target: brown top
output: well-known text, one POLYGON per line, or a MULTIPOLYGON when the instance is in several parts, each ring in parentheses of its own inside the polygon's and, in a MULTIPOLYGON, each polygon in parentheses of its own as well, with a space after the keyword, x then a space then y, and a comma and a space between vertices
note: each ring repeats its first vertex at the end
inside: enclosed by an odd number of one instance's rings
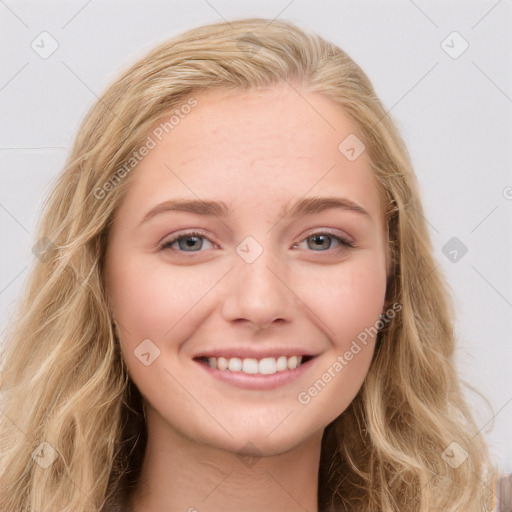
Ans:
POLYGON ((495 512, 512 512, 512 474, 503 474, 498 480, 496 486, 496 507, 495 512))

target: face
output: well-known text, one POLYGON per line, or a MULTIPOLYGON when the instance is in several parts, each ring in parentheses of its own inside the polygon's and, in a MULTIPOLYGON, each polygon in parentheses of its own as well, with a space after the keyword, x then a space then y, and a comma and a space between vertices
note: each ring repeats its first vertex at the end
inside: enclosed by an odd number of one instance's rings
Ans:
POLYGON ((198 103, 168 134, 158 132, 161 140, 137 166, 110 231, 104 271, 108 295, 119 330, 122 353, 131 377, 146 401, 147 422, 159 423, 162 431, 217 448, 238 453, 248 442, 264 455, 286 452, 320 431, 346 409, 359 390, 368 371, 374 349, 373 328, 383 311, 386 287, 386 238, 381 200, 365 151, 357 159, 347 158, 338 146, 350 134, 360 134, 358 127, 331 100, 317 93, 298 92, 285 85, 244 93, 214 90, 194 96, 198 103), (295 356, 302 356, 302 363, 295 369, 295 356), (310 200, 314 198, 333 198, 329 201, 310 200))

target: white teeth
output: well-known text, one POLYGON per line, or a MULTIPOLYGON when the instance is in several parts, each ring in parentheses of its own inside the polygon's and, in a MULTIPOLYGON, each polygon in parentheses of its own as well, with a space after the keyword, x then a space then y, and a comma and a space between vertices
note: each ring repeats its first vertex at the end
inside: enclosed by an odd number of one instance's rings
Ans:
POLYGON ((259 361, 259 373, 266 375, 268 375, 273 374, 277 372, 277 366, 276 359, 272 357, 268 357, 270 358, 265 358, 259 361))
POLYGON ((243 359, 236 357, 231 358, 217 357, 208 358, 208 365, 214 369, 234 371, 240 371, 247 374, 258 374, 268 375, 287 370, 292 370, 300 366, 302 360, 302 356, 281 356, 277 358, 273 357, 264 358, 260 360, 252 358, 243 359))
POLYGON ((287 369, 288 368, 287 363, 287 357, 285 356, 280 356, 277 360, 277 371, 283 371, 287 369))
POLYGON ((253 374, 258 373, 259 370, 258 361, 257 359, 244 359, 243 362, 242 366, 242 370, 244 373, 253 374))
POLYGON ((288 358, 287 365, 288 365, 288 369, 292 369, 296 368, 298 364, 298 360, 297 356, 290 356, 292 357, 288 358))
POLYGON ((237 357, 229 359, 228 368, 231 371, 241 371, 242 369, 242 360, 239 358, 235 358, 237 357))

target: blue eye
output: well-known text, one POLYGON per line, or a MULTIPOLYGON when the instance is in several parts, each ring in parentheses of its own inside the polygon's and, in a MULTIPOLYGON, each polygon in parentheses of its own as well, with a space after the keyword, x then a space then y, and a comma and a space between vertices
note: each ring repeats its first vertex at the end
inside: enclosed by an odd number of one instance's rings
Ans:
POLYGON ((198 252, 195 248, 201 249, 203 244, 199 244, 197 240, 205 239, 203 240, 208 240, 202 233, 196 232, 187 232, 174 237, 167 241, 163 243, 160 247, 162 249, 171 249, 175 242, 178 242, 179 249, 184 252, 198 252), (184 243, 180 242, 184 241, 184 243))
MULTIPOLYGON (((168 249, 173 249, 173 246, 177 241, 178 247, 179 252, 200 252, 203 247, 201 240, 206 240, 211 243, 213 243, 201 233, 194 231, 182 233, 164 242, 160 247, 161 250, 168 249)), ((352 242, 340 236, 328 231, 319 231, 310 235, 300 242, 312 240, 317 244, 317 248, 312 248, 312 244, 307 244, 309 248, 316 252, 326 252, 326 250, 332 249, 332 240, 334 240, 339 244, 338 248, 354 248, 355 246, 352 242)), ((293 248, 297 248, 300 244, 294 244, 293 248)))
MULTIPOLYGON (((310 235, 305 239, 301 242, 308 241, 313 241, 314 244, 318 244, 316 248, 312 247, 313 244, 307 243, 308 248, 312 248, 312 250, 318 252, 318 248, 322 252, 327 252, 321 249, 331 249, 332 244, 332 240, 334 240, 344 247, 353 248, 355 247, 353 243, 348 240, 344 238, 327 231, 328 232, 317 232, 310 235)), ((298 247, 299 244, 295 244, 293 248, 298 247)))

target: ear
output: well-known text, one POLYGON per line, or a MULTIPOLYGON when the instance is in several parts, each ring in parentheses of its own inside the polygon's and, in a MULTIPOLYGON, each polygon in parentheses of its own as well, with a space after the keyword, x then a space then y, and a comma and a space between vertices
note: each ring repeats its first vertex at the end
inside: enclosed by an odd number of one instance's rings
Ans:
POLYGON ((119 331, 119 327, 113 315, 111 315, 111 319, 112 319, 111 323, 113 328, 114 334, 114 336, 117 338, 115 339, 119 339, 120 335, 119 331))
MULTIPOLYGON (((389 273, 387 278, 386 285, 385 299, 383 305, 381 313, 384 314, 388 309, 392 307, 393 303, 397 301, 394 300, 394 277, 393 273, 389 273)), ((392 266, 392 270, 394 270, 393 268, 392 266)))

